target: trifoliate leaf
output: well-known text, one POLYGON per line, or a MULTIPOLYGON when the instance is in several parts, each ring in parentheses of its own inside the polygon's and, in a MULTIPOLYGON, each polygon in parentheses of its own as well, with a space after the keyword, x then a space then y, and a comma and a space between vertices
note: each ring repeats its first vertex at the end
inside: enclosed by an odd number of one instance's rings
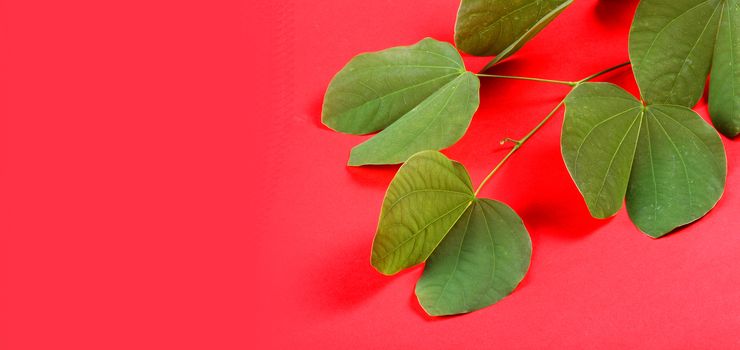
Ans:
POLYGON ((325 95, 322 116, 323 123, 336 131, 353 134, 364 134, 384 130, 379 134, 353 150, 349 165, 382 164, 396 164, 404 161, 413 154, 423 150, 439 150, 450 146, 459 140, 467 129, 479 103, 479 82, 476 76, 466 71, 461 57, 452 45, 427 38, 414 45, 394 48, 355 56, 333 79, 325 95))
POLYGON ((726 160, 723 145, 716 132, 693 111, 685 107, 673 105, 651 104, 644 106, 628 93, 615 85, 604 83, 586 83, 576 88, 566 99, 566 109, 561 142, 563 157, 571 175, 582 194, 592 215, 599 218, 611 217, 621 208, 622 200, 626 197, 629 215, 640 230, 653 237, 659 237, 706 214, 717 202, 723 193, 726 174, 726 160))
POLYGON ((402 163, 412 154, 425 150, 437 150, 445 148, 457 142, 465 133, 471 121, 471 117, 479 105, 479 79, 471 73, 465 72, 436 92, 393 124, 369 140, 355 147, 350 154, 349 165, 383 164, 402 163))

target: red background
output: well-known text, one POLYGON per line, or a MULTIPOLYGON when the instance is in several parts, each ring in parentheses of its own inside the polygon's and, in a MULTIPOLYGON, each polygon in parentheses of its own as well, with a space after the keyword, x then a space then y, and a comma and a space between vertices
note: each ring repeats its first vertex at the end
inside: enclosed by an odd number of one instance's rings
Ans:
MULTIPOLYGON (((421 267, 390 277, 380 276, 369 264, 370 248, 383 194, 397 167, 345 167, 350 148, 366 138, 335 133, 320 125, 320 107, 327 82, 354 54, 413 43, 426 36, 451 42, 458 1, 196 1, 1 0, 0 17, 0 349, 140 349, 144 348, 255 349, 344 349, 557 348, 580 349, 633 348, 740 348, 740 237, 736 227, 740 201, 740 143, 724 139, 729 161, 727 190, 719 205, 699 222, 657 241, 638 232, 623 210, 612 220, 592 220, 559 155, 559 115, 516 154, 482 193, 509 203, 523 218, 535 246, 530 272, 515 293, 494 306, 456 318, 425 317, 412 292, 421 267)), ((627 35, 636 1, 579 0, 520 52, 495 69, 496 73, 574 80, 627 60, 627 35)), ((465 138, 444 153, 466 165, 476 185, 507 150, 497 142, 504 137, 521 137, 563 97, 567 88, 528 82, 485 80, 482 89, 482 103, 465 138)), ((632 76, 626 69, 602 78, 636 91, 632 76)), ((465 58, 472 71, 481 67, 486 60, 465 58)), ((706 116, 705 100, 696 109, 706 116)))

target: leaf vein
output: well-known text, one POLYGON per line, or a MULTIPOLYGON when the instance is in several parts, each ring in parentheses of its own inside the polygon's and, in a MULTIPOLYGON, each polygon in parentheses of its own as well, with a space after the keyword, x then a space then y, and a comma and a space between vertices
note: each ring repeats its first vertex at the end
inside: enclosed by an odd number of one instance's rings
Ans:
POLYGON ((635 118, 625 134, 620 141, 617 147, 617 149, 612 156, 606 171, 603 177, 602 183, 595 197, 593 204, 595 205, 599 203, 599 199, 603 190, 605 186, 606 180, 611 170, 613 163, 623 144, 633 127, 635 122, 640 118, 635 118))
POLYGON ((582 141, 579 145, 576 152, 576 156, 574 162, 574 178, 577 177, 578 167, 577 165, 580 154, 582 147, 590 136, 593 131, 605 123, 616 118, 633 110, 641 107, 637 106, 639 107, 634 107, 609 117, 602 121, 598 123, 587 132, 582 141))
POLYGON ((413 239, 425 230, 430 226, 461 207, 462 205, 466 205, 471 203, 471 199, 461 203, 457 205, 450 210, 435 218, 423 227, 417 231, 413 233, 408 237, 394 247, 390 249, 391 250, 377 260, 380 261, 384 260, 394 253, 409 241, 413 239))
POLYGON ((453 278, 458 267, 463 246, 468 232, 469 224, 475 208, 471 208, 470 214, 469 214, 465 225, 465 229, 463 231, 463 236, 460 241, 460 243, 456 257, 455 264, 452 271, 449 276, 450 276, 446 281, 443 287, 435 300, 434 305, 438 305, 438 304, 447 288, 450 282, 453 278))
POLYGON ((687 187, 689 194, 689 208, 693 208, 693 194, 691 186, 691 182, 689 176, 687 167, 685 161, 678 148, 672 139, 669 134, 655 114, 650 111, 650 113, 656 121, 671 144, 676 152, 677 155, 681 161, 686 179, 687 183, 687 187))

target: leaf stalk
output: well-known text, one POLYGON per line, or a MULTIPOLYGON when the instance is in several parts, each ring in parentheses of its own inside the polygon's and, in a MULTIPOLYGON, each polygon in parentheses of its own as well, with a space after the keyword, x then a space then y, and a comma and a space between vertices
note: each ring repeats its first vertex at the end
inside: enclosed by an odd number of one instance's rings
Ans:
POLYGON ((521 76, 520 76, 489 74, 477 73, 476 76, 481 77, 493 78, 506 79, 518 80, 531 81, 564 85, 575 87, 583 83, 610 72, 630 64, 630 62, 624 62, 624 63, 614 66, 593 74, 585 78, 578 81, 569 81, 550 79, 521 76))
MULTIPOLYGON (((494 175, 511 157, 515 152, 519 149, 553 117, 560 108, 564 105, 567 94, 542 120, 521 139, 517 140, 510 138, 504 138, 500 143, 512 142, 514 146, 484 179, 475 191, 473 195, 477 197, 479 193, 494 175)), ((572 89, 574 89, 578 86, 595 78, 630 64, 630 62, 626 62, 621 64, 602 70, 576 82, 573 82, 572 89)), ((532 78, 538 81, 540 79, 532 78)), ((522 79, 525 80, 532 80, 530 79, 522 79)))
POLYGON ((520 80, 531 81, 556 84, 565 85, 572 86, 570 87, 576 86, 577 82, 574 82, 558 80, 538 78, 521 76, 500 75, 488 74, 484 74, 478 73, 477 76, 480 77, 496 78, 505 79, 520 80))

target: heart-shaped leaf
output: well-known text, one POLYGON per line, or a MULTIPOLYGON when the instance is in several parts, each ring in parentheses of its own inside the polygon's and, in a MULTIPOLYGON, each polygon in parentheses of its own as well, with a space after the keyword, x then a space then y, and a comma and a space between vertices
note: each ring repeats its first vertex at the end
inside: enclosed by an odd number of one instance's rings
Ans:
POLYGON ((468 174, 462 165, 449 159, 437 151, 422 151, 410 157, 400 169, 389 186, 382 208, 379 223, 372 250, 372 265, 383 274, 392 274, 425 261, 429 258, 423 275, 416 288, 416 293, 423 308, 431 315, 446 315, 470 312, 492 304, 512 292, 526 274, 531 256, 531 242, 522 221, 512 209, 502 203, 487 199, 476 199, 468 174))
POLYGON ((727 136, 736 136, 740 131, 740 41, 737 24, 740 19, 740 0, 642 0, 637 9, 630 33, 629 49, 635 77, 640 88, 642 97, 648 104, 674 104, 693 107, 702 96, 707 76, 712 66, 710 91, 710 113, 717 128, 727 136))
POLYGON ((538 33, 568 6, 573 0, 462 0, 458 13, 455 31, 455 43, 460 50, 473 55, 482 56, 496 56, 493 64, 511 55, 538 33))
POLYGON ((468 174, 462 165, 450 160, 437 151, 424 151, 413 156, 401 167, 388 188, 382 207, 378 227, 372 249, 372 265, 382 274, 392 274, 425 261, 454 224, 474 199, 473 189, 468 174))
POLYGON ((639 229, 652 237, 659 237, 706 214, 717 202, 723 193, 726 174, 726 160, 723 145, 716 132, 693 111, 683 106, 656 104, 643 105, 630 94, 613 84, 601 83, 585 83, 573 90, 566 99, 566 109, 561 142, 563 157, 570 173, 583 196, 592 215, 599 218, 611 217, 618 211, 626 194, 628 214, 639 229))
POLYGON ((531 256, 531 240, 519 216, 508 206, 500 202, 487 199, 478 199, 469 207, 426 262, 424 272, 416 287, 416 294, 421 305, 428 314, 437 316, 465 313, 480 309, 497 302, 512 292, 520 282, 528 270, 531 256))
POLYGON ((383 130, 373 138, 353 149, 349 165, 401 163, 413 154, 423 150, 438 150, 451 146, 463 136, 479 103, 479 82, 476 76, 466 71, 461 57, 452 45, 427 38, 414 45, 394 48, 356 56, 333 78, 325 95, 322 114, 322 123, 337 131, 354 134, 365 134, 383 130))

